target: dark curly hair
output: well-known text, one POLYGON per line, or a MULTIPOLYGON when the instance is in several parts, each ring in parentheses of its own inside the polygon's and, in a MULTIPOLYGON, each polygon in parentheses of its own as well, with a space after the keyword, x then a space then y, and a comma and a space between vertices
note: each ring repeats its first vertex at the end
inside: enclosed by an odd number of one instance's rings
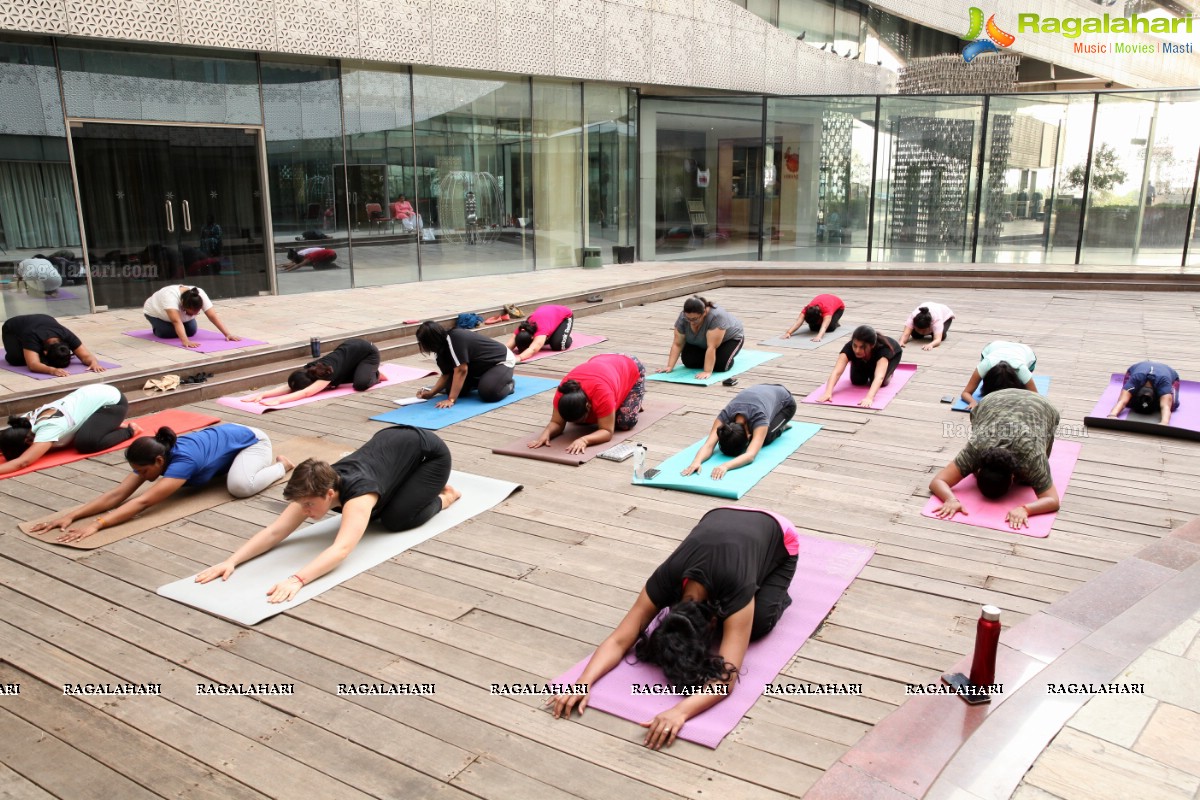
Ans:
POLYGON ((986 396, 996 391, 1013 388, 1025 388, 1025 383, 1020 381, 1017 371, 1009 363, 1001 361, 990 368, 983 377, 981 384, 981 396, 986 396))
POLYGON ((1015 455, 1009 450, 999 447, 994 447, 986 450, 980 455, 979 462, 974 472, 980 492, 987 498, 995 500, 1004 496, 1011 487, 1019 465, 1015 455))
POLYGON ((718 630, 715 610, 710 603, 685 601, 672 606, 652 633, 642 632, 634 646, 634 654, 638 661, 659 665, 669 684, 679 688, 688 687, 702 687, 714 681, 729 682, 736 672, 734 666, 710 651, 718 630))

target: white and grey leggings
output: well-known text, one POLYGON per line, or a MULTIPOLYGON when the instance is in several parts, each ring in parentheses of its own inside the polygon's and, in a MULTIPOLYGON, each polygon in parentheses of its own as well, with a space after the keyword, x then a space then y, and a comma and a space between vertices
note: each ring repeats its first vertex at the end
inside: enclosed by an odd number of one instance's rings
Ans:
POLYGON ((230 494, 238 498, 250 497, 260 492, 281 478, 287 471, 282 463, 275 461, 271 442, 266 433, 259 429, 247 426, 258 438, 257 442, 238 453, 228 471, 226 485, 230 494))

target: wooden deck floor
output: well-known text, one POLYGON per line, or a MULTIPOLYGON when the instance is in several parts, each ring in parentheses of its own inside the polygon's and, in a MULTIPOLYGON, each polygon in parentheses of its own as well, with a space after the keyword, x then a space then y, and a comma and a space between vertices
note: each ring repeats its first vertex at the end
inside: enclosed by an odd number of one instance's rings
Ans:
MULTIPOLYGON (((280 487, 94 552, 42 545, 16 530, 17 523, 92 497, 126 474, 121 454, 0 481, 0 684, 20 683, 20 696, 0 696, 0 797, 245 797, 724 798, 797 797, 871 727, 904 700, 905 683, 931 681, 970 647, 979 603, 995 603, 1013 624, 1200 512, 1200 447, 1190 442, 1090 431, 1052 536, 1043 540, 921 518, 928 480, 966 440, 945 435, 944 423, 966 423, 937 399, 962 387, 984 343, 1000 337, 1032 344, 1065 424, 1080 426, 1111 373, 1147 356, 1173 364, 1186 378, 1200 375, 1195 339, 1200 299, 1191 294, 1126 295, 963 290, 940 295, 959 315, 946 345, 930 354, 910 345, 904 359, 921 365, 910 385, 881 413, 801 405, 798 418, 822 423, 824 429, 748 494, 744 502, 777 510, 819 536, 871 544, 878 552, 823 626, 787 666, 781 680, 864 684, 862 697, 762 698, 715 752, 681 740, 664 754, 645 751, 636 725, 593 710, 580 722, 555 722, 533 698, 493 696, 490 683, 545 681, 590 652, 625 612, 648 574, 717 499, 630 486, 629 465, 595 461, 577 468, 491 455, 490 448, 544 425, 550 404, 542 395, 443 430, 459 469, 519 481, 526 489, 496 508, 260 626, 245 628, 155 596, 154 588, 219 560, 281 509, 280 487), (435 682, 435 695, 385 698, 336 695, 338 682, 435 682), (64 697, 62 683, 103 682, 162 683, 160 697, 64 697), (294 696, 197 697, 195 683, 294 682, 294 696)), ((386 390, 254 418, 208 403, 196 407, 282 435, 318 435, 356 446, 378 429, 367 417, 392 407, 396 391, 386 390)), ((680 299, 587 318, 581 329, 609 336, 608 344, 538 363, 535 372, 557 376, 603 348, 639 355, 651 370, 663 363, 680 299)), ((700 437, 735 389, 653 383, 648 391, 686 404, 642 437, 655 462, 700 437)), ((712 296, 746 322, 749 347, 789 325, 809 291, 766 289, 716 291, 712 296)), ((787 351, 740 381, 785 383, 801 396, 825 378, 837 353, 833 345, 816 351, 787 351)), ((909 309, 927 298, 907 290, 857 290, 848 297, 847 323, 876 322, 896 336, 909 309)))

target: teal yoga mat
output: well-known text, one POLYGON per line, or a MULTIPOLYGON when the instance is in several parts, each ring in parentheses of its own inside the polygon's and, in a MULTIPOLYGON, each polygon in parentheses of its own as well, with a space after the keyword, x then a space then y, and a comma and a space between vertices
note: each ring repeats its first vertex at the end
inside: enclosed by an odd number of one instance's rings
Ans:
POLYGON ((632 484, 685 491, 732 499, 740 499, 760 480, 821 429, 819 424, 792 421, 790 428, 771 444, 762 448, 754 462, 728 472, 719 480, 714 480, 709 476, 713 467, 732 460, 716 449, 712 457, 702 465, 700 472, 685 477, 680 474, 690 463, 706 439, 702 439, 658 465, 659 473, 652 478, 634 478, 632 484))
MULTIPOLYGON (((1048 394, 1051 377, 1046 375, 1035 375, 1034 380, 1038 393, 1044 397, 1048 394)), ((966 403, 960 396, 954 402, 950 408, 954 411, 958 411, 965 412, 969 410, 966 403)), ((982 390, 979 386, 973 394, 976 402, 982 399, 982 390)))
POLYGON ((728 378, 739 375, 765 362, 778 357, 781 354, 754 350, 744 349, 735 356, 733 368, 725 372, 713 372, 709 378, 701 380, 694 377, 702 370, 686 367, 679 363, 670 373, 657 373, 647 374, 646 380, 709 386, 720 382, 728 378))
POLYGON ((531 396, 555 389, 560 381, 552 379, 517 375, 514 379, 515 391, 505 399, 492 403, 483 403, 473 391, 458 399, 454 406, 447 409, 438 409, 435 404, 446 397, 442 395, 425 402, 408 405, 370 418, 375 421, 397 424, 403 424, 432 430, 436 430, 510 404, 531 396))

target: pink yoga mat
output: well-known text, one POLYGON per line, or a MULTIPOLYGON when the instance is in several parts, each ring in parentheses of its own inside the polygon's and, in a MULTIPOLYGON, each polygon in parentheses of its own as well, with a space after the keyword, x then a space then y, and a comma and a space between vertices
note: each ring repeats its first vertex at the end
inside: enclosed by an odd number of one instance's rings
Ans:
POLYGON ((540 429, 522 438, 493 449, 493 453, 529 458, 571 465, 579 465, 591 460, 609 448, 634 436, 639 436, 649 427, 659 420, 682 407, 682 403, 646 400, 643 404, 643 410, 640 414, 637 425, 630 431, 616 431, 609 442, 598 446, 589 446, 583 454, 569 454, 565 451, 572 441, 595 430, 595 425, 577 425, 569 422, 564 433, 552 440, 548 446, 535 449, 528 448, 527 444, 540 436, 540 429))
POLYGON ((1085 419, 1085 424, 1096 427, 1109 428, 1193 439, 1200 439, 1200 383, 1181 380, 1179 390, 1179 407, 1173 411, 1169 425, 1164 427, 1159 421, 1159 411, 1149 415, 1132 413, 1128 407, 1115 419, 1108 419, 1108 414, 1119 398, 1124 381, 1124 373, 1113 373, 1107 387, 1090 414, 1085 419))
MULTIPOLYGON (((257 402, 253 403, 245 403, 237 396, 227 396, 216 399, 218 404, 248 413, 263 414, 269 411, 290 408, 355 393, 352 385, 342 385, 335 389, 323 391, 311 397, 271 406, 267 406, 257 402)), ((385 363, 380 365, 381 381, 366 391, 389 387, 434 374, 434 370, 389 363, 385 363)))
POLYGON ((154 336, 152 330, 126 331, 125 335, 140 339, 159 343, 199 353, 210 353, 267 344, 263 341, 244 338, 239 341, 226 341, 224 336, 217 332, 201 329, 196 334, 189 337, 190 341, 201 343, 198 348, 184 348, 178 339, 165 339, 154 336))
MULTIPOLYGON (((918 368, 915 364, 899 364, 896 369, 888 385, 881 388, 876 394, 871 409, 884 409, 913 376, 918 368)), ((832 399, 828 405, 858 407, 858 403, 866 396, 869 386, 855 386, 850 383, 849 367, 843 373, 835 387, 832 399)), ((824 383, 803 399, 804 403, 817 404, 817 399, 825 390, 824 383)))
MULTIPOLYGON (((1013 531, 1006 522, 1007 512, 1016 506, 1036 500, 1036 492, 1029 486, 1014 486, 1007 495, 998 500, 986 499, 978 490, 975 477, 969 474, 952 490, 969 515, 955 514, 952 520, 970 525, 1040 538, 1048 537, 1055 520, 1056 513, 1028 517, 1028 527, 1013 531)), ((1054 444, 1050 458, 1050 464, 1053 481, 1062 500, 1065 496, 1070 479, 1082 448, 1082 443, 1057 440, 1054 444)), ((926 504, 922 512, 925 517, 936 518, 933 511, 942 506, 942 501, 933 495, 926 504)))
MULTIPOLYGON (((731 695, 701 714, 687 721, 680 732, 679 737, 715 749, 762 694, 765 685, 773 682, 780 671, 829 614, 840 597, 875 552, 873 548, 801 535, 798 567, 790 588, 793 601, 770 634, 749 646, 742 667, 741 675, 731 695)), ((681 697, 631 694, 632 684, 665 684, 666 678, 657 666, 629 662, 634 657, 628 653, 624 660, 607 675, 590 687, 589 710, 602 710, 635 723, 645 722, 677 703, 681 697)), ((574 683, 588 663, 589 656, 555 679, 556 683, 574 683)))
MULTIPOLYGON (((32 372, 28 367, 10 365, 4 359, 4 351, 0 349, 0 368, 8 371, 27 376, 36 380, 43 380, 56 378, 52 375, 32 372)), ((71 375, 86 373, 88 368, 74 356, 65 370, 71 375)), ((100 365, 107 369, 119 368, 120 364, 99 360, 100 365)))
POLYGON ((592 345, 607 341, 607 337, 603 336, 584 334, 572 334, 572 343, 570 347, 565 350, 559 351, 555 351, 545 347, 540 351, 522 363, 529 363, 586 347, 592 345))

